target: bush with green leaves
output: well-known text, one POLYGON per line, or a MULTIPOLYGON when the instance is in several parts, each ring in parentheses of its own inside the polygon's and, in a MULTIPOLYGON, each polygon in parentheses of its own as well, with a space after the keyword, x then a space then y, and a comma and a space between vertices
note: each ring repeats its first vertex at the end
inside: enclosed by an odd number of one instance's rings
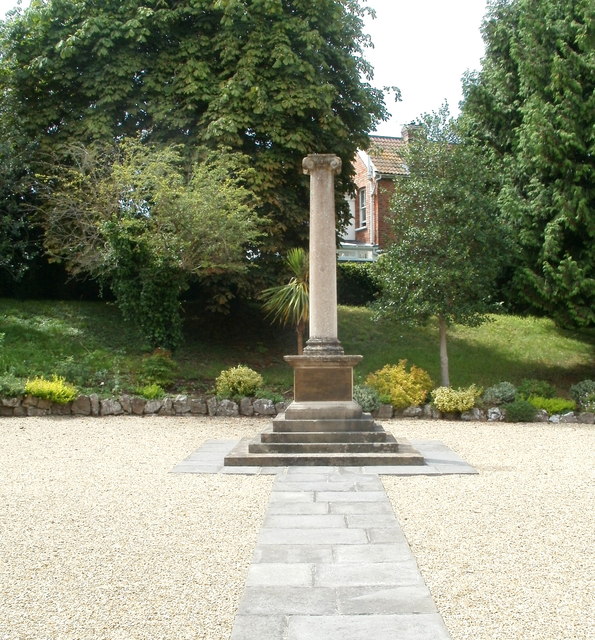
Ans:
POLYGON ((24 390, 25 394, 36 397, 48 400, 51 402, 59 404, 67 404, 75 400, 79 396, 78 391, 75 386, 69 383, 62 377, 53 374, 51 381, 41 377, 37 377, 32 380, 27 380, 24 390))
POLYGON ((222 371, 216 380, 215 385, 217 395, 222 398, 245 397, 254 397, 257 390, 263 386, 263 378, 259 373, 244 365, 240 365, 222 371))
POLYGON ((163 387, 167 386, 173 382, 179 369, 177 364, 168 350, 162 349, 156 349, 150 355, 143 357, 139 370, 139 377, 141 381, 149 384, 154 383, 163 387))
POLYGON ((285 400, 284 396, 280 393, 276 391, 268 389, 257 389, 254 394, 254 397, 260 399, 267 399, 276 404, 285 400))
POLYGON ((523 379, 518 386, 517 392, 519 397, 523 399, 527 399, 531 396, 537 396, 545 398, 553 398, 556 393, 555 387, 545 380, 533 379, 523 379))
POLYGON ((165 394, 164 389, 160 385, 155 383, 150 384, 146 385, 139 388, 137 390, 138 395, 148 400, 158 399, 162 398, 165 394))
POLYGON ((23 395, 25 391, 25 379, 16 376, 11 371, 0 375, 0 396, 5 397, 15 397, 23 395))
POLYGON ((588 379, 581 381, 570 387, 570 394, 580 408, 586 411, 591 411, 595 410, 595 381, 588 379))
POLYGON ((378 294, 379 290, 379 286, 374 273, 374 264, 369 262, 337 262, 337 295, 339 304, 355 306, 362 306, 374 301, 378 294))
POLYGON ((364 412, 370 413, 380 407, 382 403, 378 392, 373 388, 367 385, 354 385, 353 398, 362 408, 364 412))
POLYGON ((566 412, 574 411, 576 407, 576 403, 572 400, 560 397, 548 398, 537 396, 529 396, 526 400, 539 410, 545 410, 550 415, 568 413, 566 412))
POLYGON ((524 399, 518 399, 513 402, 503 405, 504 413, 504 420, 507 422, 533 422, 537 413, 537 409, 528 401, 524 399))
POLYGON ((468 411, 474 407, 482 394, 483 389, 473 384, 466 388, 439 387, 431 392, 432 402, 435 407, 440 411, 446 413, 458 413, 468 411))
POLYGON ((490 407, 503 405, 501 404, 509 403, 514 401, 517 393, 516 387, 510 382, 503 381, 486 389, 482 397, 482 404, 490 407))
POLYGON ((397 409, 420 405, 425 402, 434 383, 426 371, 413 364, 407 371, 407 360, 403 359, 395 365, 387 365, 381 369, 368 375, 365 384, 375 389, 378 394, 387 398, 392 405, 397 409))

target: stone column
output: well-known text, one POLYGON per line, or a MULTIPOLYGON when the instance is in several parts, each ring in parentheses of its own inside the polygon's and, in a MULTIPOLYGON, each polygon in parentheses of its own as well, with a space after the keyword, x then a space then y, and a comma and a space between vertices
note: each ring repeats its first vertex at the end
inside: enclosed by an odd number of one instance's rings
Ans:
POLYGON ((310 176, 310 230, 309 253, 309 339, 304 350, 304 355, 339 355, 344 353, 338 338, 336 268, 336 233, 334 176, 341 172, 342 160, 334 154, 312 154, 303 159, 303 172, 310 176))

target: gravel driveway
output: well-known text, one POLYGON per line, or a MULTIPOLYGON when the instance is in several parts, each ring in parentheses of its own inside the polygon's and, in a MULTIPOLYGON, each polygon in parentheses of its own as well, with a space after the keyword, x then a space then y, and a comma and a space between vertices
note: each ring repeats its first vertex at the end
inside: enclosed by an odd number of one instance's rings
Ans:
MULTIPOLYGON (((271 476, 169 474, 170 469, 208 439, 233 439, 261 432, 266 420, 195 418, 124 418, 13 418, 0 421, 0 640, 228 640, 273 480, 271 476)), ((592 638, 593 521, 592 509, 593 427, 582 425, 522 425, 412 421, 385 422, 397 436, 442 440, 478 469, 480 476, 383 477, 384 484, 453 640, 559 640, 592 638)))

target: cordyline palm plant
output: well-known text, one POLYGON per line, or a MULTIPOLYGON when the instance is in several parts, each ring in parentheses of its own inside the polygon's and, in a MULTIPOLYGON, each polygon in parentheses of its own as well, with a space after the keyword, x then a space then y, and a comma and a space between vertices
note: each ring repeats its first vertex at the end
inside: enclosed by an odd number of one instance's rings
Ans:
POLYGON ((293 277, 285 284, 269 288, 263 291, 261 296, 264 301, 263 308, 274 321, 284 325, 290 324, 295 326, 297 337, 297 347, 299 356, 303 354, 303 337, 309 313, 309 290, 308 286, 309 272, 309 261, 308 254, 303 248, 295 248, 288 251, 285 263, 293 277))

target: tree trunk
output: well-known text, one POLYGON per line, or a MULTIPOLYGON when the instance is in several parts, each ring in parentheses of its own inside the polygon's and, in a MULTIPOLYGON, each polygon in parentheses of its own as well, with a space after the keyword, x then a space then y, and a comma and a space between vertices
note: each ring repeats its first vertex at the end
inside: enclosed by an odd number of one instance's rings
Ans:
POLYGON ((440 366, 441 386, 450 387, 448 358, 447 345, 447 325, 446 320, 442 314, 438 316, 439 323, 440 357, 440 366))

